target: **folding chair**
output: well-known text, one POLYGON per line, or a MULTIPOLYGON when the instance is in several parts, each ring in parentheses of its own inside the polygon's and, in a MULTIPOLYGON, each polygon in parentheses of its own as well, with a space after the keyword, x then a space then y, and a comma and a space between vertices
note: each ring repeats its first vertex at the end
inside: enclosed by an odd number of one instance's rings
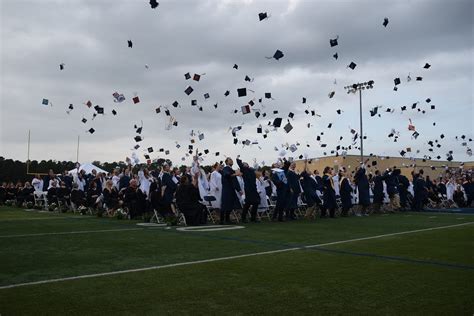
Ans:
POLYGON ((207 204, 209 205, 205 205, 206 207, 208 221, 212 222, 214 225, 216 222, 216 220, 214 216, 214 211, 217 209, 212 207, 212 201, 216 201, 216 197, 211 195, 206 195, 208 196, 204 196, 204 200, 209 203, 207 204))
POLYGON ((48 207, 48 203, 46 195, 47 195, 47 192, 45 191, 35 191, 34 194, 34 200, 35 206, 42 206, 43 209, 45 209, 48 207))

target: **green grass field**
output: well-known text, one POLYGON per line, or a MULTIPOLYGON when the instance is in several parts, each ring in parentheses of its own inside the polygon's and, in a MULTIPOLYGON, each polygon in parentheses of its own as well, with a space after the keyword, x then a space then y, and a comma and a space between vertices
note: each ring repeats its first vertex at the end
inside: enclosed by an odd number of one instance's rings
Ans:
POLYGON ((244 225, 245 229, 200 232, 181 231, 171 228, 136 226, 137 222, 66 214, 41 213, 3 207, 0 211, 0 315, 89 315, 93 314, 214 315, 243 315, 362 314, 395 315, 413 314, 472 315, 474 310, 474 216, 454 214, 408 213, 384 216, 354 217, 285 223, 271 222, 244 225))

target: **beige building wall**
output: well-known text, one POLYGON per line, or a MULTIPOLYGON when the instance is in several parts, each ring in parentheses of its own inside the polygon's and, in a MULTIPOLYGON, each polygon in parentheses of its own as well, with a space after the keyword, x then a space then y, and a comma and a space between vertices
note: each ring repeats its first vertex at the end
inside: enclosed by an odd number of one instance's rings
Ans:
MULTIPOLYGON (((402 174, 406 176, 411 180, 411 173, 413 170, 417 171, 423 169, 425 175, 429 175, 431 179, 435 179, 446 174, 446 170, 457 170, 461 167, 461 162, 450 161, 434 161, 426 160, 424 163, 423 159, 412 159, 400 157, 386 157, 382 158, 376 157, 368 157, 369 160, 367 164, 369 165, 368 172, 374 173, 377 169, 382 172, 395 166, 401 170, 402 174), (372 160, 377 162, 376 166, 372 166, 372 160), (414 168, 413 165, 417 166, 414 168)), ((345 167, 348 171, 349 175, 353 173, 359 164, 360 156, 356 155, 348 155, 344 157, 340 156, 330 156, 318 158, 308 159, 308 167, 309 171, 319 170, 321 176, 326 165, 337 170, 341 167, 345 167)), ((301 173, 304 169, 304 160, 296 160, 296 169, 301 173)), ((464 169, 470 169, 474 168, 474 161, 469 162, 464 162, 464 169)))

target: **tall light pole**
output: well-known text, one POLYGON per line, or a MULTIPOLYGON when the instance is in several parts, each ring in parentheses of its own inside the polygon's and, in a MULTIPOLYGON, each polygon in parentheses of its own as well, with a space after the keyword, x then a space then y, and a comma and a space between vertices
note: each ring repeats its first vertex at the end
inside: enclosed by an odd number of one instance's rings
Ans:
POLYGON ((362 105, 362 90, 369 89, 373 89, 374 82, 375 81, 371 80, 370 81, 362 83, 357 83, 347 86, 343 88, 346 89, 348 94, 353 93, 355 94, 358 90, 359 91, 360 111, 360 162, 363 163, 363 126, 362 105))

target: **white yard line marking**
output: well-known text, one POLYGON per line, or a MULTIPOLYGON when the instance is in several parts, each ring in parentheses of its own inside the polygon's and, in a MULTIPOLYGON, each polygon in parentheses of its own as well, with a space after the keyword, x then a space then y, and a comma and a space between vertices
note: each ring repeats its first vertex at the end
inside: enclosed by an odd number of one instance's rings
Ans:
POLYGON ((19 218, 5 219, 1 219, 0 222, 4 222, 21 221, 40 220, 49 220, 64 219, 64 217, 33 217, 31 218, 19 218))
POLYGON ((433 219, 438 217, 437 216, 430 216, 429 219, 433 219))
POLYGON ((7 238, 26 237, 48 236, 50 235, 62 235, 75 234, 96 233, 112 232, 123 231, 127 231, 142 230, 145 228, 126 228, 122 229, 118 229, 98 230, 78 231, 66 232, 44 233, 30 234, 4 235, 0 235, 0 238, 7 238))
POLYGON ((198 232, 218 231, 229 230, 241 229, 245 228, 244 226, 232 225, 231 226, 227 225, 210 225, 206 226, 200 226, 182 227, 176 228, 177 231, 198 232))
POLYGON ((224 257, 185 262, 164 265, 116 271, 101 273, 91 274, 69 277, 22 283, 0 286, 0 290, 20 287, 32 285, 36 285, 60 282, 74 280, 98 277, 145 271, 162 269, 183 266, 205 263, 230 260, 263 255, 287 252, 306 249, 307 248, 321 247, 331 245, 354 242, 358 241, 382 238, 387 237, 428 231, 464 226, 473 224, 473 222, 459 224, 421 229, 373 236, 326 243, 313 245, 276 250, 246 254, 224 257))

